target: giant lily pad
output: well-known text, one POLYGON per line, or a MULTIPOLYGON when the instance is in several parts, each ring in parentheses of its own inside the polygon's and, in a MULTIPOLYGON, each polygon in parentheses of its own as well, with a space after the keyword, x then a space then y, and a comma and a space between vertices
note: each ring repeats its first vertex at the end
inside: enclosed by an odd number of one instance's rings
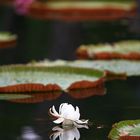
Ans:
POLYGON ((97 69, 101 71, 109 71, 113 72, 113 75, 111 76, 115 77, 115 73, 119 75, 116 75, 117 76, 121 78, 122 77, 123 79, 123 73, 124 73, 128 76, 139 76, 140 74, 140 62, 138 61, 121 60, 96 60, 92 61, 88 60, 81 60, 69 61, 59 60, 53 61, 45 60, 43 61, 30 63, 29 65, 41 67, 40 66, 48 67, 59 66, 66 66, 77 67, 84 68, 97 69))
POLYGON ((80 88, 86 88, 95 87, 104 82, 105 73, 100 71, 91 69, 83 68, 76 68, 59 66, 55 67, 40 67, 22 66, 1 66, 0 69, 0 92, 30 92, 37 91, 58 91, 63 90, 65 91, 80 88))
POLYGON ((9 32, 0 32, 0 48, 6 48, 15 46, 17 41, 17 36, 18 35, 12 34, 9 32))
POLYGON ((67 64, 70 66, 81 67, 90 68, 97 69, 103 71, 107 70, 115 73, 126 73, 127 76, 139 76, 140 74, 140 62, 138 61, 121 60, 109 60, 111 61, 104 60, 88 61, 84 60, 86 61, 82 60, 84 61, 81 60, 76 61, 70 62, 67 64))
POLYGON ((89 45, 83 45, 78 48, 77 53, 78 58, 83 59, 123 59, 136 60, 140 60, 140 41, 136 40, 131 40, 127 41, 123 41, 117 42, 113 44, 105 44, 89 45))
POLYGON ((130 1, 114 1, 114 2, 106 0, 107 1, 98 1, 100 0, 96 1, 57 1, 59 2, 55 1, 40 2, 36 1, 31 4, 29 8, 29 12, 28 15, 36 18, 45 19, 50 19, 70 21, 74 21, 93 20, 102 20, 100 21, 115 20, 125 18, 130 16, 134 16, 136 14, 136 10, 134 2, 130 1))
POLYGON ((115 140, 139 140, 140 138, 140 120, 128 120, 126 121, 122 121, 118 123, 114 124, 112 130, 110 132, 108 137, 110 138, 108 139, 115 140))

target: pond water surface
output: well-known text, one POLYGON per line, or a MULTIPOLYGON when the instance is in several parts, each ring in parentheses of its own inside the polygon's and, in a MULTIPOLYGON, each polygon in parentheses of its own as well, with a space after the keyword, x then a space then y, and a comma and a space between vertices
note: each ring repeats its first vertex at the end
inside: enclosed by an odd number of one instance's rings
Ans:
MULTIPOLYGON (((60 139, 65 140, 71 140, 75 138, 80 139, 88 139, 90 140, 95 139, 106 140, 110 130, 111 130, 112 125, 116 122, 123 120, 135 119, 139 119, 140 111, 140 93, 139 95, 140 89, 140 77, 131 77, 126 80, 122 81, 119 80, 106 82, 106 87, 107 93, 103 96, 94 96, 83 99, 75 99, 64 92, 60 97, 54 100, 49 101, 45 101, 37 103, 16 103, 8 101, 0 101, 0 138, 6 140, 46 140, 50 139, 50 136, 54 133, 52 129, 57 125, 53 123, 48 113, 49 108, 55 105, 57 111, 59 106, 61 103, 69 103, 75 106, 79 106, 81 115, 81 119, 89 119, 90 123, 88 128, 74 128, 70 130, 60 131, 59 136, 61 135, 60 139), (80 133, 80 138, 79 136, 80 133)), ((55 138, 58 139, 60 138, 55 138)))

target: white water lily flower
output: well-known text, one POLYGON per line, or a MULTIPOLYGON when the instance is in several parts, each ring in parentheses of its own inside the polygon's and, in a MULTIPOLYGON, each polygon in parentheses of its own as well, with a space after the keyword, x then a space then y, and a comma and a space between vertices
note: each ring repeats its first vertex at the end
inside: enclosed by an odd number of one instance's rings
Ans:
POLYGON ((59 138, 59 140, 79 140, 80 139, 80 135, 79 131, 76 127, 72 127, 68 129, 63 129, 57 126, 52 129, 54 132, 50 135, 50 139, 55 140, 59 138))
POLYGON ((63 126, 67 126, 74 125, 76 126, 77 124, 84 125, 88 123, 88 120, 80 120, 80 114, 79 109, 76 105, 76 109, 70 104, 66 103, 62 103, 59 108, 59 113, 57 112, 54 106, 51 106, 53 107, 49 109, 49 112, 53 117, 58 118, 52 122, 54 122, 54 123, 58 124, 62 123, 63 126))

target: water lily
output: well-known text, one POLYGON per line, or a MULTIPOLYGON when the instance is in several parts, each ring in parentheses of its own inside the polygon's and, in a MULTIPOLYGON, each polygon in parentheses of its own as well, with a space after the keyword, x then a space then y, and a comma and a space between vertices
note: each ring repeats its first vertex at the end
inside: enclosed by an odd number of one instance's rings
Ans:
POLYGON ((54 132, 50 135, 50 139, 55 140, 58 138, 60 139, 58 140, 79 140, 80 139, 80 135, 79 130, 75 127, 70 128, 68 129, 64 129, 57 126, 52 129, 54 132))
POLYGON ((52 121, 57 124, 63 123, 61 124, 64 126, 71 126, 76 125, 74 126, 79 125, 83 125, 88 124, 88 120, 80 120, 80 116, 79 107, 75 106, 77 107, 75 108, 70 104, 66 103, 62 103, 59 108, 59 113, 56 111, 55 106, 52 106, 49 110, 49 112, 52 116, 56 118, 56 120, 52 121))

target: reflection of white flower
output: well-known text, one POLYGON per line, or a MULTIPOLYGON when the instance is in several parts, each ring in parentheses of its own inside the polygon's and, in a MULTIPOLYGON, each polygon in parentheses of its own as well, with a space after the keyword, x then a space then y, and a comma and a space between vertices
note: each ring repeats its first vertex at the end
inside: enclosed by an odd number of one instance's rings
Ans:
POLYGON ((70 104, 66 103, 62 103, 59 108, 59 113, 57 112, 54 106, 53 107, 49 109, 49 112, 53 117, 58 118, 52 122, 54 122, 54 123, 58 124, 62 123, 63 126, 75 125, 75 127, 78 123, 79 124, 83 125, 88 123, 88 120, 80 120, 80 114, 79 109, 76 105, 76 109, 70 104))
POLYGON ((59 137, 59 140, 79 140, 80 139, 80 135, 79 131, 76 127, 72 127, 68 129, 63 129, 57 126, 55 127, 51 130, 55 131, 50 137, 50 139, 55 140, 59 137))
POLYGON ((23 130, 21 138, 23 140, 41 140, 41 137, 37 134, 34 132, 33 128, 29 127, 25 127, 23 130))

